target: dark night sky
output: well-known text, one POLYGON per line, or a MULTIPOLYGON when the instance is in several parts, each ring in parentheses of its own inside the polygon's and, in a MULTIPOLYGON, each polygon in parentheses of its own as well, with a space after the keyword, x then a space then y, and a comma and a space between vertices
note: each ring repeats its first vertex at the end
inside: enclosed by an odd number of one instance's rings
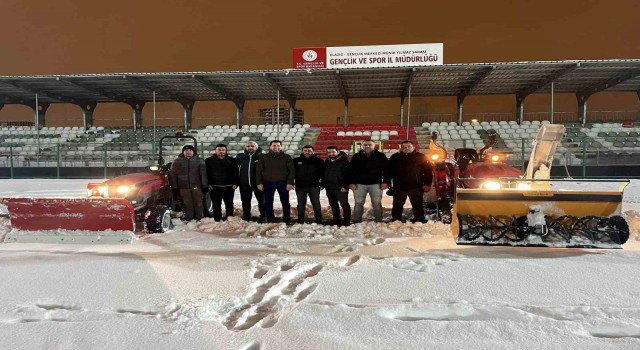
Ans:
MULTIPOLYGON (((444 63, 584 59, 640 58, 640 0, 526 1, 360 1, 208 1, 202 0, 180 1, 161 0, 122 1, 59 0, 50 2, 30 0, 0 0, 0 75, 64 74, 75 73, 244 70, 290 68, 293 47, 375 45, 444 42, 444 63)), ((602 93, 589 102, 592 108, 639 109, 638 97, 633 94, 611 98, 602 93)), ((306 102, 307 115, 341 115, 340 103, 332 103, 326 108, 318 102, 306 102)), ((479 103, 468 108, 472 110, 512 111, 515 107, 510 96, 506 102, 479 103)), ((433 100, 415 108, 424 112, 455 111, 455 103, 433 100)), ((234 110, 231 106, 196 108, 195 115, 218 115, 234 110)), ((399 103, 394 101, 377 101, 382 114, 397 113, 399 103)), ((0 119, 30 111, 24 107, 6 106, 0 113, 0 119)), ((50 115, 79 114, 73 107, 52 107, 50 115)), ((126 113, 128 108, 111 106, 102 109, 117 114, 126 113)), ((177 106, 166 106, 162 113, 181 112, 177 106)), ((355 102, 354 113, 369 113, 355 102)), ((566 107, 570 110, 576 107, 572 99, 566 107)))

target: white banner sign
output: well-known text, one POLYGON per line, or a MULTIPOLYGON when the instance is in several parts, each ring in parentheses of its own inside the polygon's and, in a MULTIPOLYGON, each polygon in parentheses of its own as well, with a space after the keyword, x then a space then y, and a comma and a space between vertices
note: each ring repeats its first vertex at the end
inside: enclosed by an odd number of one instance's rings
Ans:
POLYGON ((385 45, 375 46, 326 47, 326 68, 367 68, 390 67, 429 66, 443 64, 443 43, 438 43, 434 44, 385 45))

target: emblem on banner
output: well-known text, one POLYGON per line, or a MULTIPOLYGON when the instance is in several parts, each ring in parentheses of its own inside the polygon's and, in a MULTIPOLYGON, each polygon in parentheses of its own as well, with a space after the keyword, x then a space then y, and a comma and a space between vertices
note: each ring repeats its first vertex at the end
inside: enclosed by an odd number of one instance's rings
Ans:
POLYGON ((318 55, 316 51, 312 50, 306 50, 303 54, 302 56, 305 61, 310 62, 314 61, 317 59, 318 55))

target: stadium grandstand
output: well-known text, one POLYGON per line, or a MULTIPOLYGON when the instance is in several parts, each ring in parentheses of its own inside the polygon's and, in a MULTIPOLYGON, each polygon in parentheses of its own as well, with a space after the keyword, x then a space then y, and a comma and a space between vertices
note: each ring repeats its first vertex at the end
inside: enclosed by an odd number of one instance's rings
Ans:
MULTIPOLYGON (((350 152, 355 151, 362 140, 374 140, 387 155, 397 151, 402 140, 411 139, 420 150, 428 147, 431 133, 437 132, 446 149, 482 147, 491 128, 498 133, 498 141, 494 148, 506 154, 511 165, 524 167, 531 148, 531 140, 542 123, 563 123, 568 129, 555 161, 576 176, 635 175, 637 169, 629 170, 628 164, 640 164, 640 115, 638 111, 608 112, 586 110, 589 97, 598 92, 640 92, 640 60, 608 60, 604 61, 579 61, 453 64, 433 67, 325 70, 285 70, 271 71, 120 74, 0 77, 0 106, 14 104, 30 106, 36 115, 32 121, 20 120, 0 121, 0 177, 67 177, 108 176, 154 164, 157 159, 157 141, 160 136, 181 131, 197 137, 201 149, 209 154, 217 143, 226 143, 232 156, 242 151, 247 140, 254 140, 264 147, 271 139, 281 139, 287 154, 297 154, 304 144, 314 145, 321 157, 329 144, 350 152), (335 99, 344 101, 344 115, 340 116, 341 124, 314 123, 310 119, 294 124, 292 115, 298 100, 335 99), (574 112, 525 112, 524 100, 533 93, 572 93, 577 97, 578 109, 574 112), (363 98, 400 98, 400 114, 388 118, 349 115, 349 100, 363 98), (516 113, 464 113, 464 101, 469 95, 515 95, 516 113), (411 97, 456 96, 456 114, 411 114, 411 97), (157 102, 176 102, 183 106, 184 115, 171 119, 171 126, 142 119, 142 108, 157 102), (236 114, 227 118, 198 120, 193 118, 193 106, 200 101, 230 101, 236 105, 236 114), (132 116, 117 127, 102 125, 93 115, 97 106, 104 103, 124 103, 130 106, 132 116), (67 126, 49 126, 45 114, 52 104, 70 104, 82 108, 82 118, 67 126), (255 117, 244 117, 245 102, 277 100, 278 120, 266 123, 255 117), (280 108, 292 106, 290 115, 280 118, 280 108)), ((173 143, 164 149, 169 158, 177 155, 181 146, 173 143)))

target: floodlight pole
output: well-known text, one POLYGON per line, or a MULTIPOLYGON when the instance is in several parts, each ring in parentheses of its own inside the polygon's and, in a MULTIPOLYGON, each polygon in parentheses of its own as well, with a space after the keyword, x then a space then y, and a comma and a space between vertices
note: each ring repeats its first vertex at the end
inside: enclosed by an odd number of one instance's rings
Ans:
POLYGON ((280 140, 280 117, 279 113, 280 109, 280 91, 278 88, 277 95, 277 111, 276 122, 277 140, 280 140))
POLYGON ((551 94, 550 109, 551 107, 550 114, 550 120, 551 124, 554 124, 554 82, 551 82, 551 94))
POLYGON ((35 117, 36 137, 37 135, 36 141, 38 149, 38 153, 40 152, 39 133, 39 111, 38 94, 36 91, 35 96, 35 117))
POLYGON ((154 156, 156 153, 156 93, 154 89, 153 92, 153 147, 152 147, 154 156))
POLYGON ((406 139, 409 139, 410 119, 410 115, 411 101, 411 91, 412 87, 413 86, 409 85, 408 94, 408 101, 407 116, 406 135, 406 139))
POLYGON ((404 96, 402 96, 400 100, 400 126, 402 127, 404 123, 404 96))
POLYGON ((348 99, 344 99, 344 113, 343 122, 343 126, 345 129, 347 128, 349 124, 348 117, 348 99))

